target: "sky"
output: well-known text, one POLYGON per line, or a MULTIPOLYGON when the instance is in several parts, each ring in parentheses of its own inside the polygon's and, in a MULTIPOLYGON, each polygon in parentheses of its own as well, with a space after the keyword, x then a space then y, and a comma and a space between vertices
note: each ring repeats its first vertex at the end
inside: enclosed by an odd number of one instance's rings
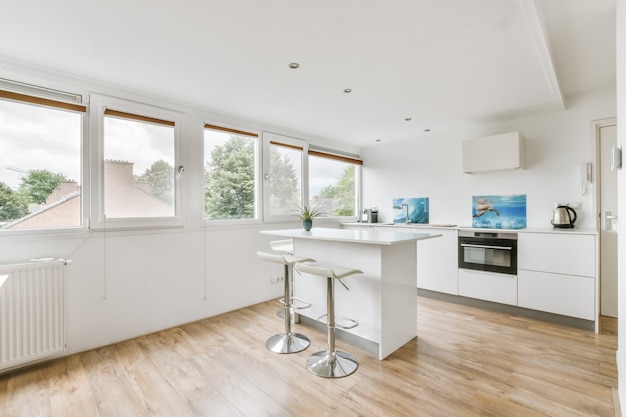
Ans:
MULTIPOLYGON (((0 180, 14 189, 18 187, 26 171, 46 169, 55 173, 62 173, 66 179, 76 180, 81 185, 81 155, 82 137, 81 118, 86 116, 77 113, 31 105, 0 100, 0 180)), ((175 162, 173 157, 174 143, 173 128, 111 117, 105 117, 105 137, 104 158, 134 162, 134 174, 140 175, 158 159, 163 159, 173 166, 175 162)))
POLYGON ((12 188, 17 188, 24 173, 19 171, 46 169, 56 173, 62 173, 69 179, 74 179, 80 183, 81 122, 82 114, 0 100, 0 180, 12 188))
MULTIPOLYGON (((20 103, 0 100, 0 180, 14 189, 18 188, 22 177, 30 170, 46 169, 55 173, 61 173, 68 179, 76 180, 80 185, 82 181, 80 174, 82 137, 81 123, 82 114, 20 103)), ((112 117, 105 117, 105 137, 104 158, 134 162, 134 175, 140 175, 158 159, 162 159, 171 164, 175 164, 173 152, 174 146, 174 128, 112 117)), ((345 164, 325 158, 310 158, 310 196, 317 195, 322 188, 328 185, 335 184, 342 174, 345 164)), ((231 135, 205 129, 205 155, 210 155, 211 148, 218 144, 222 145, 231 135)), ((294 167, 299 167, 299 163, 294 163, 294 167)))

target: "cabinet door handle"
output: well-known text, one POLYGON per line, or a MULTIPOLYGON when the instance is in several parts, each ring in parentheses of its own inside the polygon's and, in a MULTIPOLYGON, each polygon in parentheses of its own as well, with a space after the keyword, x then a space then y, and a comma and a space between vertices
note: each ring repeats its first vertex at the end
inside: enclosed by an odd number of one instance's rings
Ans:
POLYGON ((497 249, 508 250, 512 250, 512 247, 504 246, 496 246, 482 245, 470 244, 466 244, 462 243, 461 246, 464 247, 478 248, 491 249, 497 249))

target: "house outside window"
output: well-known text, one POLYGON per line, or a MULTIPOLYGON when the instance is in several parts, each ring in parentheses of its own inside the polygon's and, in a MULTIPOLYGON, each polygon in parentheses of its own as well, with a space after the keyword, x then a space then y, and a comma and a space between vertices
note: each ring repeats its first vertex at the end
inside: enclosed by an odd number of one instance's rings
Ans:
POLYGON ((81 159, 83 136, 83 115, 86 111, 80 95, 62 92, 0 79, 0 231, 69 228, 78 228, 82 226, 81 193, 82 184, 81 159))
POLYGON ((178 187, 182 169, 178 162, 178 132, 180 116, 175 112, 114 98, 92 95, 92 137, 97 138, 98 152, 93 152, 92 157, 94 204, 92 209, 91 228, 122 228, 182 226, 179 214, 178 187))

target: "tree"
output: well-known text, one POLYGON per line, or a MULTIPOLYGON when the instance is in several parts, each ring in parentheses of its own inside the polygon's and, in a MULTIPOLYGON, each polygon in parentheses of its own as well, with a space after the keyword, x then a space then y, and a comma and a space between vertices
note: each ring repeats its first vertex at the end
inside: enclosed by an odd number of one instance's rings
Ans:
POLYGON ((205 216, 210 219, 225 219, 254 218, 255 212, 255 155, 254 142, 237 136, 233 136, 223 145, 214 147, 210 161, 207 161, 205 169, 205 216))
POLYGON ((19 187, 18 192, 27 198, 29 202, 39 204, 44 204, 47 198, 61 183, 65 177, 62 173, 56 173, 46 170, 30 170, 26 176, 22 178, 21 183, 19 187))
POLYGON ((23 217, 29 214, 28 201, 25 196, 11 189, 9 186, 2 182, 0 182, 0 221, 12 221, 23 217))
POLYGON ((170 164, 160 158, 152 164, 137 180, 142 181, 149 183, 150 184, 151 194, 157 198, 171 205, 174 203, 174 168, 170 164))
POLYGON ((270 177, 271 181, 270 192, 270 213, 282 213, 293 212, 301 202, 298 186, 298 179, 293 165, 286 154, 282 154, 276 147, 271 147, 270 158, 270 177))
MULTIPOLYGON (((255 218, 255 141, 234 135, 222 145, 214 148, 205 167, 205 214, 208 219, 234 219, 255 218)), ((271 186, 270 197, 272 212, 285 212, 294 209, 299 202, 298 181, 292 163, 277 150, 272 147, 270 158, 270 175, 273 180, 271 186)))
POLYGON ((334 200, 332 215, 337 216, 353 216, 355 208, 355 165, 349 164, 344 170, 336 185, 330 185, 323 188, 320 192, 319 198, 323 199, 334 200))

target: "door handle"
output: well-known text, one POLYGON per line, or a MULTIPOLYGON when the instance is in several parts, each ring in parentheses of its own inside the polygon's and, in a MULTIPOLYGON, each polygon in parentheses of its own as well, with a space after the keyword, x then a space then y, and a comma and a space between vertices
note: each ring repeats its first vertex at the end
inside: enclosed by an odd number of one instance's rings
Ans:
POLYGON ((612 221, 617 219, 617 216, 612 215, 612 211, 607 211, 605 212, 604 221, 604 229, 609 231, 613 229, 613 226, 612 221))

